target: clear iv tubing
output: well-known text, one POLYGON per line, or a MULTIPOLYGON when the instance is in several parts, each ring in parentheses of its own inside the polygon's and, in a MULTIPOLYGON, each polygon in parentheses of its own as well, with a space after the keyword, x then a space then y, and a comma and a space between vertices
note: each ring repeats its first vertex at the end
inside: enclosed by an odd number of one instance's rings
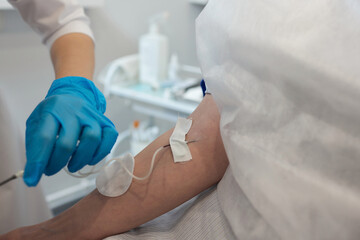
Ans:
MULTIPOLYGON (((169 146, 163 146, 159 148, 155 151, 155 152, 152 158, 151 165, 149 170, 147 174, 143 177, 138 177, 136 176, 132 173, 125 167, 122 165, 128 174, 134 178, 134 179, 142 181, 142 180, 146 180, 151 174, 153 170, 155 160, 158 153, 165 148, 169 146)), ((122 162, 119 163, 123 164, 122 162)))
MULTIPOLYGON (((162 146, 157 149, 153 155, 150 168, 148 172, 145 176, 141 177, 136 176, 125 167, 123 165, 121 158, 115 158, 111 159, 101 168, 95 171, 93 171, 95 167, 94 165, 91 170, 87 173, 83 173, 80 171, 77 172, 79 175, 74 174, 70 172, 65 168, 64 169, 69 175, 74 177, 77 178, 84 178, 97 173, 101 171, 101 169, 107 166, 112 163, 112 162, 117 161, 123 166, 127 173, 135 179, 140 181, 145 180, 150 176, 153 170, 153 169, 157 154, 162 150, 168 147, 170 147, 170 144, 164 146, 162 146)), ((190 141, 187 141, 187 143, 192 143, 197 141, 198 140, 194 140, 190 141)))
POLYGON ((117 161, 122 165, 127 173, 135 179, 140 181, 145 180, 150 176, 153 170, 154 165, 156 157, 159 152, 167 147, 171 146, 169 145, 164 145, 166 146, 161 146, 161 147, 157 149, 153 155, 150 168, 148 172, 144 177, 140 177, 136 176, 125 167, 123 165, 121 158, 117 158, 111 159, 101 168, 95 171, 93 171, 95 167, 94 165, 91 170, 89 172, 85 173, 83 173, 80 171, 76 172, 80 175, 77 175, 68 171, 68 169, 64 168, 65 172, 71 176, 77 178, 84 178, 97 173, 101 171, 101 169, 111 164, 112 162, 117 161))

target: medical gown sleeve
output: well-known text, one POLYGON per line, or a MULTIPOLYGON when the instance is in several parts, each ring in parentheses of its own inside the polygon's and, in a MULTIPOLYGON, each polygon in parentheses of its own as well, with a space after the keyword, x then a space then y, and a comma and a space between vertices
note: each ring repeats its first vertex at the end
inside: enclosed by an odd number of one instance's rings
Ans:
POLYGON ((76 1, 72 0, 8 0, 10 4, 14 6, 18 10, 25 22, 29 24, 31 28, 41 36, 43 43, 47 45, 50 49, 55 40, 64 35, 70 33, 83 33, 94 39, 93 34, 89 26, 90 22, 83 9, 76 1))

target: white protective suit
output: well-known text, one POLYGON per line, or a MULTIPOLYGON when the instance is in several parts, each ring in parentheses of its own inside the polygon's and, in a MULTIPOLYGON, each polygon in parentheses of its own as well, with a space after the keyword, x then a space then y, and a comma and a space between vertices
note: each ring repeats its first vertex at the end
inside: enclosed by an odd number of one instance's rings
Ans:
POLYGON ((165 221, 165 215, 133 231, 109 239, 212 239, 271 240, 277 239, 290 240, 360 240, 360 234, 360 54, 360 2, 353 0, 328 0, 306 1, 290 0, 210 0, 206 7, 197 20, 197 40, 198 56, 206 83, 218 106, 221 114, 221 133, 230 163, 225 175, 215 191, 206 194, 192 202, 192 206, 180 207, 169 214, 177 217, 184 208, 176 224, 165 221))
POLYGON ((198 54, 205 80, 219 108, 221 115, 220 129, 230 164, 224 177, 218 186, 218 193, 220 205, 237 239, 284 239, 303 240, 360 239, 360 66, 360 2, 355 0, 285 0, 211 0, 197 21, 197 40, 198 54))
MULTIPOLYGON (((59 37, 65 34, 73 32, 77 32, 93 36, 90 28, 88 19, 85 15, 83 9, 74 0, 9 0, 12 5, 17 8, 25 21, 41 36, 44 43, 50 48, 53 42, 59 37)), ((0 187, 0 234, 25 225, 31 225, 45 220, 51 217, 51 213, 47 206, 43 195, 39 187, 30 189, 26 187, 22 180, 17 180, 0 187)), ((24 168, 25 162, 25 145, 20 133, 12 120, 6 104, 0 91, 0 180, 1 181, 9 177, 16 172, 24 168)), ((51 79, 48 80, 50 85, 51 79)))

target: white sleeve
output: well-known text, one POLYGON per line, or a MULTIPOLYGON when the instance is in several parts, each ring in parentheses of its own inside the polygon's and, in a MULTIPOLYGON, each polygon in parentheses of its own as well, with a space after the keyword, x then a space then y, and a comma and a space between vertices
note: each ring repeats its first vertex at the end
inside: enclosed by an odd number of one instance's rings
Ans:
POLYGON ((78 4, 76 0, 8 0, 10 4, 14 6, 20 13, 25 22, 29 24, 33 30, 39 34, 42 38, 43 43, 47 45, 50 49, 56 39, 68 33, 83 33, 94 39, 93 34, 90 28, 90 22, 88 18, 85 14, 83 8, 78 4))

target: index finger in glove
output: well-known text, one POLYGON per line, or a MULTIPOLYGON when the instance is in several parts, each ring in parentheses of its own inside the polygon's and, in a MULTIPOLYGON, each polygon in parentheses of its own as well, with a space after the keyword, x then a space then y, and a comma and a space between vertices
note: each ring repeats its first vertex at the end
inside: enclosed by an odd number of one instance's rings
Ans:
POLYGON ((31 115, 27 122, 26 137, 26 154, 27 160, 26 164, 23 178, 26 185, 31 186, 36 186, 38 183, 48 163, 50 157, 52 153, 56 139, 58 133, 59 125, 58 121, 49 113, 45 113, 40 116, 37 116, 35 120, 31 115))

